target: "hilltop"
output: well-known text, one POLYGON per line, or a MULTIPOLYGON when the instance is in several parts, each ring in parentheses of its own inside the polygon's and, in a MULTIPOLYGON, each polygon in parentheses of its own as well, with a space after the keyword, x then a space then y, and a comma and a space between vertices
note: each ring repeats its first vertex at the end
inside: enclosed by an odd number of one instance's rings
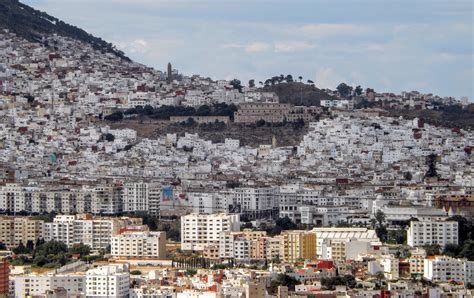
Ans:
POLYGON ((111 44, 98 37, 96 37, 81 29, 72 25, 66 23, 46 13, 35 9, 16 0, 0 0, 0 28, 9 30, 18 36, 34 42, 41 42, 43 36, 55 34, 66 37, 72 38, 90 45, 95 49, 105 53, 111 53, 127 61, 131 61, 122 51, 118 50, 111 44))
POLYGON ((272 85, 268 85, 261 88, 262 91, 267 92, 274 92, 279 96, 280 102, 285 103, 290 103, 295 105, 314 106, 319 106, 321 100, 330 99, 337 100, 337 98, 328 94, 324 91, 311 84, 307 84, 299 82, 282 82, 272 85))

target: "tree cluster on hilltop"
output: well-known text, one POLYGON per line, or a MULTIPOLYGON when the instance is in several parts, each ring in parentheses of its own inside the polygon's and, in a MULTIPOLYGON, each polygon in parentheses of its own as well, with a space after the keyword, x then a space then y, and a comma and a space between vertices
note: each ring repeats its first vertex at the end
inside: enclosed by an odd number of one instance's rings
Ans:
POLYGON ((104 117, 105 120, 112 121, 121 121, 126 115, 130 116, 134 115, 139 116, 146 116, 154 119, 165 120, 169 120, 171 116, 227 116, 233 119, 234 113, 238 108, 232 104, 229 105, 225 103, 216 103, 212 105, 203 105, 197 108, 181 106, 169 106, 165 105, 157 108, 147 105, 144 107, 140 106, 123 111, 118 111, 112 114, 104 117))

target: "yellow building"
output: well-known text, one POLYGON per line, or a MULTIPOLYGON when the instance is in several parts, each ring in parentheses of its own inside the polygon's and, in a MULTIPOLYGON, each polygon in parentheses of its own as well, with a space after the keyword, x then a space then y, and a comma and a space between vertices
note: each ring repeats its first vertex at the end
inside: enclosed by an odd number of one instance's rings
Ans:
POLYGON ((286 231, 282 233, 283 239, 283 260, 287 262, 295 262, 299 259, 307 259, 311 260, 316 258, 316 234, 309 231, 295 230, 293 231, 286 231))
POLYGON ((43 237, 42 233, 43 229, 43 220, 33 220, 29 218, 25 217, 0 217, 0 242, 4 243, 6 247, 10 249, 18 246, 20 242, 26 245, 28 241, 36 242, 36 240, 43 237))

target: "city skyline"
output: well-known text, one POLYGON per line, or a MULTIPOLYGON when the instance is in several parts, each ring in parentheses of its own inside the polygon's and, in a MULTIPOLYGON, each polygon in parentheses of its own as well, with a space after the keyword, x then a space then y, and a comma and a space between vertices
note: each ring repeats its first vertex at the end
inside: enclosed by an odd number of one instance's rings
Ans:
POLYGON ((29 0, 25 3, 60 18, 110 42, 114 43, 135 61, 163 70, 169 61, 184 74, 199 74, 217 79, 240 78, 245 84, 250 78, 259 81, 280 74, 302 75, 305 80, 313 80, 318 87, 334 89, 340 82, 374 88, 378 91, 396 92, 413 90, 445 96, 468 97, 473 101, 472 1, 451 1, 447 3, 439 1, 394 1, 379 3, 371 0, 338 2, 316 1, 300 1, 289 3, 278 1, 222 1, 202 1, 197 3, 185 1, 87 1, 29 0))

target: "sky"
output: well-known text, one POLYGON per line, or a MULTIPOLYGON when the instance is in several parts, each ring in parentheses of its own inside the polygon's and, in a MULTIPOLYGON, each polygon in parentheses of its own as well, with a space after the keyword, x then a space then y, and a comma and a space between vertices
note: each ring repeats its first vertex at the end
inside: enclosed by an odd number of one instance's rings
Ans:
POLYGON ((312 79, 318 87, 334 89, 341 82, 373 88, 379 92, 396 92, 416 90, 443 96, 467 97, 474 101, 474 1, 466 0, 253 0, 21 0, 26 4, 79 27, 116 45, 134 60, 163 71, 169 61, 180 72, 188 75, 197 74, 215 79, 239 79, 246 84, 250 78, 259 82, 276 75, 291 74, 295 77, 302 76, 304 81, 312 79))

